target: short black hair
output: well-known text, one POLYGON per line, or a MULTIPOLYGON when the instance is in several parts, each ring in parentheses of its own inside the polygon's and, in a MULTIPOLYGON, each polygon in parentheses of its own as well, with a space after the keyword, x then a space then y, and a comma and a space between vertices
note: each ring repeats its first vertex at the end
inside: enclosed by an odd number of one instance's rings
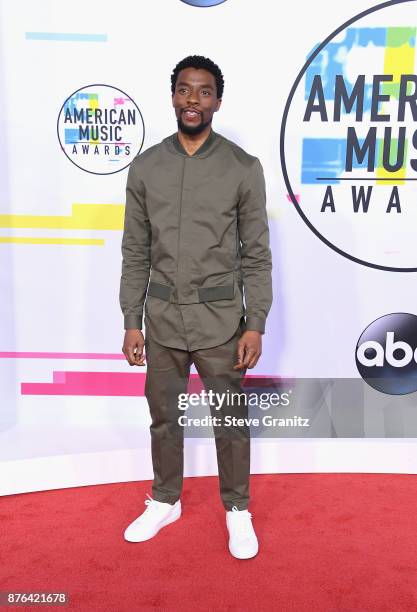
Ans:
POLYGON ((179 72, 184 69, 189 68, 203 69, 208 71, 214 76, 216 83, 217 97, 218 99, 222 98, 224 87, 224 80, 223 75, 218 65, 216 64, 210 59, 203 56, 195 55, 190 55, 179 62, 175 67, 171 75, 171 91, 174 96, 177 79, 179 72))

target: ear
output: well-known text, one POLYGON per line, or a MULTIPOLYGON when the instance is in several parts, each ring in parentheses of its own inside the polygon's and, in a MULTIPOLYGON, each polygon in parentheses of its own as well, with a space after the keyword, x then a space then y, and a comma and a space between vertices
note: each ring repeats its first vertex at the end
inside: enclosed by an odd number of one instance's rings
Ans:
POLYGON ((171 98, 172 102, 172 106, 174 107, 174 96, 173 94, 171 98))
POLYGON ((220 108, 222 101, 222 100, 223 99, 219 98, 218 97, 216 107, 214 112, 217 112, 220 108))

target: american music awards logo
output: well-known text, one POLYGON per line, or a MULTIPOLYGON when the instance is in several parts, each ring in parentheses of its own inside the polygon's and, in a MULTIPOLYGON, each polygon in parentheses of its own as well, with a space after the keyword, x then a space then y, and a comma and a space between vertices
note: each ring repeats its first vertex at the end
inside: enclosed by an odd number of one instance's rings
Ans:
POLYGON ((314 49, 295 81, 286 104, 281 129, 281 161, 287 189, 295 208, 312 231, 333 250, 355 262, 371 267, 391 271, 417 271, 417 254, 415 235, 417 224, 417 60, 416 56, 417 0, 394 0, 366 10, 341 26, 314 49))
POLYGON ((94 84, 80 88, 69 96, 64 102, 58 115, 57 126, 58 137, 62 150, 71 162, 84 171, 96 174, 111 174, 122 170, 127 167, 143 146, 144 136, 144 125, 142 116, 138 106, 130 96, 118 88, 103 84, 94 84))

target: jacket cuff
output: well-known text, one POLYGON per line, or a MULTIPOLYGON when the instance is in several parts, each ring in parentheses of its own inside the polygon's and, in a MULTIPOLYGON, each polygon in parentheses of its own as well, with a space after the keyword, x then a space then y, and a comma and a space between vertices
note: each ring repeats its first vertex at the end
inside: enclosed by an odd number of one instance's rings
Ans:
POLYGON ((138 315, 132 314, 128 314, 124 316, 124 328, 125 330, 132 329, 142 329, 142 317, 138 315))
POLYGON ((246 317, 246 331, 257 331, 263 334, 265 331, 265 320, 253 316, 250 316, 246 317))

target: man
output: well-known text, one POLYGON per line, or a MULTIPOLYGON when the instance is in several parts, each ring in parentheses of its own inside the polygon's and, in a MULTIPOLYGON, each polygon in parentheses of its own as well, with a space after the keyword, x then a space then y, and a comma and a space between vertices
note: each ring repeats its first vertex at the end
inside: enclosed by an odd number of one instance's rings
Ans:
MULTIPOLYGON (((247 369, 255 366, 261 354, 261 341, 272 300, 271 263, 263 171, 259 161, 234 143, 213 131, 211 126, 213 115, 221 106, 224 82, 220 68, 209 59, 201 56, 189 56, 177 64, 171 76, 172 101, 179 131, 136 157, 130 165, 127 181, 125 223, 122 244, 123 257, 120 296, 126 332, 122 351, 130 365, 147 366, 145 391, 152 420, 150 428, 154 477, 151 497, 145 501, 148 509, 125 530, 125 540, 139 542, 151 538, 164 526, 178 519, 181 514, 180 496, 183 476, 183 427, 179 422, 179 394, 186 393, 191 363, 195 364, 206 390, 227 396, 242 394, 241 381, 247 369), (146 340, 142 332, 143 307, 145 311, 146 340)), ((236 558, 250 558, 258 553, 258 544, 249 513, 250 436, 247 425, 225 426, 225 415, 247 418, 248 410, 244 401, 227 406, 211 401, 210 414, 219 418, 220 424, 214 428, 222 503, 226 510, 226 522, 229 533, 229 550, 236 558)))

